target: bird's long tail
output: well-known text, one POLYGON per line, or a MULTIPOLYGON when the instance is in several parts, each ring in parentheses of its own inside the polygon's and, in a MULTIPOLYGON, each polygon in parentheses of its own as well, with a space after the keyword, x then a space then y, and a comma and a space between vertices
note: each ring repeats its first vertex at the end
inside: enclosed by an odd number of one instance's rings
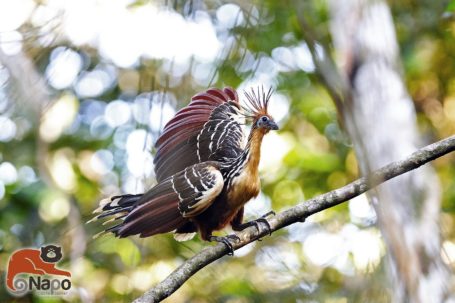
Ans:
POLYGON ((102 219, 107 219, 102 225, 116 223, 94 236, 96 237, 107 233, 111 233, 120 238, 138 234, 142 237, 147 237, 156 234, 169 232, 178 228, 188 221, 182 217, 178 208, 178 196, 172 188, 170 180, 166 180, 156 186, 150 191, 145 194, 116 196, 100 202, 100 206, 94 211, 97 215, 87 223, 102 219))
MULTIPOLYGON (((137 202, 143 195, 142 194, 132 195, 129 194, 125 195, 121 195, 115 196, 101 200, 98 208, 92 212, 97 215, 87 222, 87 224, 99 220, 104 219, 108 219, 103 222, 103 225, 107 225, 113 222, 120 220, 121 224, 123 223, 124 219, 134 208, 137 202)), ((95 235, 94 238, 95 238, 112 231, 117 236, 114 226, 115 227, 119 225, 117 224, 95 235)))

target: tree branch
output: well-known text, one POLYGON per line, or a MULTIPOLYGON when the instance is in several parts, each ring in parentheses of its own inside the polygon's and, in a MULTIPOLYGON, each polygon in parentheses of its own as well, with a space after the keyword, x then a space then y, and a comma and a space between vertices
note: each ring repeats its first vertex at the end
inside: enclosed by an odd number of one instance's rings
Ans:
MULTIPOLYGON (((415 169, 431 161, 455 150, 455 136, 450 137, 427 146, 418 150, 405 159, 391 163, 375 171, 367 177, 363 177, 343 187, 318 196, 297 205, 276 215, 268 220, 271 230, 275 231, 294 223, 298 222, 302 222, 309 216, 349 200, 390 179, 415 169)), ((135 300, 134 303, 159 302, 168 297, 180 287, 184 282, 201 269, 228 253, 228 249, 225 245, 221 243, 215 246, 211 246, 204 249, 183 263, 164 280, 149 290, 143 295, 135 300)), ((237 234, 241 240, 235 243, 231 241, 232 246, 236 249, 240 248, 268 234, 268 230, 265 228, 258 232, 255 227, 250 227, 237 234)))

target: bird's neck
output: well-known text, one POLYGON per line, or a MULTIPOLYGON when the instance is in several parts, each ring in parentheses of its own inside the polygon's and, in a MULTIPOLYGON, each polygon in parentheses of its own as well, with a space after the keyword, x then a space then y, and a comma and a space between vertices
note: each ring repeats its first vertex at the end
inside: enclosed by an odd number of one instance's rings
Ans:
POLYGON ((265 132, 261 130, 255 130, 253 129, 250 133, 248 139, 247 145, 243 152, 246 156, 246 167, 252 172, 256 173, 259 165, 261 150, 261 146, 262 142, 265 132))
POLYGON ((243 173, 247 176, 250 181, 258 179, 258 168, 260 159, 261 147, 262 140, 265 134, 265 132, 261 130, 254 129, 250 132, 247 143, 242 153, 240 153, 238 157, 229 160, 223 165, 225 169, 222 170, 225 175, 224 177, 228 179, 232 180, 243 173))
POLYGON ((261 157, 261 149, 262 139, 264 138, 265 132, 261 130, 253 129, 248 137, 248 141, 242 153, 239 157, 239 159, 243 159, 243 170, 244 170, 253 177, 258 176, 259 161, 261 157))
POLYGON ((226 179, 229 180, 227 185, 228 191, 228 202, 231 207, 237 211, 241 207, 251 199, 259 194, 260 190, 260 182, 258 168, 260 157, 260 152, 262 140, 265 132, 262 130, 253 129, 248 138, 248 141, 244 150, 233 162, 226 171, 226 179))

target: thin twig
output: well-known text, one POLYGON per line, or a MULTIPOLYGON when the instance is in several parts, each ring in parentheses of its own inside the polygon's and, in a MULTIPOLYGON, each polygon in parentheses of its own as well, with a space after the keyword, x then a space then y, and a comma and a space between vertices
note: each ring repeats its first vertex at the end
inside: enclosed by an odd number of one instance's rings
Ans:
MULTIPOLYGON (((353 198, 390 179, 415 169, 433 160, 449 153, 455 150, 455 136, 450 137, 420 149, 403 160, 391 163, 373 172, 368 178, 363 177, 343 187, 318 196, 297 205, 287 210, 277 214, 268 220, 271 230, 275 231, 294 223, 304 221, 308 216, 332 207, 353 198)), ((180 287, 192 276, 201 269, 218 259, 227 254, 229 250, 221 243, 215 246, 211 246, 204 249, 183 263, 164 280, 149 290, 143 295, 135 300, 134 303, 159 302, 168 297, 180 287)), ((241 240, 235 243, 230 242, 235 250, 257 240, 259 238, 268 235, 268 230, 264 228, 259 233, 255 227, 250 227, 237 234, 241 240)))

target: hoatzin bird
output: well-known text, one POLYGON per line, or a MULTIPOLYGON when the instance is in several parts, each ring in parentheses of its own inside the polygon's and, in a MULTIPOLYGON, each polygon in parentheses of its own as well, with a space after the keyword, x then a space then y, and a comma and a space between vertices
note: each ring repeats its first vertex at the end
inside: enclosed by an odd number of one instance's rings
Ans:
POLYGON ((245 105, 240 105, 237 93, 232 87, 222 89, 210 89, 193 97, 189 105, 180 110, 166 125, 156 144, 156 154, 154 160, 157 185, 144 194, 115 196, 105 202, 101 202, 96 212, 101 213, 93 219, 110 218, 118 224, 106 229, 103 233, 112 232, 117 238, 140 234, 140 238, 173 231, 176 240, 183 241, 191 239, 197 231, 203 240, 224 242, 233 254, 232 246, 226 238, 213 236, 211 232, 221 229, 230 224, 235 232, 250 226, 258 226, 258 220, 243 223, 244 205, 252 198, 257 196, 260 190, 260 182, 258 168, 262 139, 271 130, 278 130, 277 125, 267 111, 268 104, 272 93, 271 88, 267 93, 263 90, 245 92, 247 101, 245 105), (245 145, 244 134, 241 126, 245 118, 252 120, 252 128, 245 145))

